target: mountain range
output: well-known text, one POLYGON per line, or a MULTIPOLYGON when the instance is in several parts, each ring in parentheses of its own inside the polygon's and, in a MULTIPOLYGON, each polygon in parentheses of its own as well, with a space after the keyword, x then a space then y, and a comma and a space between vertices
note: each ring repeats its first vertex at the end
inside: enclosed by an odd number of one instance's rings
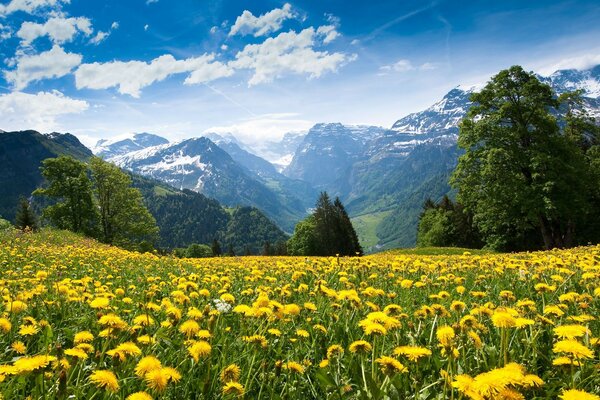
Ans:
MULTIPOLYGON (((240 205, 256 207, 287 233, 291 233, 296 223, 310 212, 320 191, 326 191, 344 201, 366 251, 386 248, 415 246, 416 229, 423 202, 428 198, 435 200, 452 193, 447 181, 461 153, 457 146, 458 125, 471 107, 470 95, 481 87, 458 87, 451 90, 441 99, 425 110, 402 117, 388 128, 373 126, 352 126, 339 123, 318 123, 306 132, 289 132, 279 141, 243 143, 230 133, 210 133, 173 143, 157 135, 142 133, 112 141, 102 140, 92 149, 94 153, 133 173, 161 181, 181 191, 201 193, 229 207, 240 205)), ((582 89, 585 107, 591 116, 600 117, 600 65, 586 70, 561 70, 539 78, 552 86, 557 93, 582 89)))

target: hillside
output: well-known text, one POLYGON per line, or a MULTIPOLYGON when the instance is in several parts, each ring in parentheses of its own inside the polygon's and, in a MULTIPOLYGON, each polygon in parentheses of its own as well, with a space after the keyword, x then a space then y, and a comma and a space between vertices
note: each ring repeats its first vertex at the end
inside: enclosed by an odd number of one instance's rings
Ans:
MULTIPOLYGON (((138 176, 132 175, 135 186, 141 189, 147 207, 156 220, 160 230, 159 245, 164 248, 183 247, 193 243, 210 243, 214 239, 231 241, 240 252, 247 246, 254 252, 259 252, 265 241, 275 242, 286 238, 285 234, 258 210, 252 208, 252 218, 243 218, 244 223, 239 223, 240 216, 226 212, 219 202, 197 193, 179 190, 154 180, 138 176), (246 224, 256 225, 257 229, 253 231, 253 235, 248 235, 246 224)), ((84 161, 92 157, 92 152, 84 146, 73 135, 56 133, 45 135, 34 131, 0 132, 0 216, 9 220, 13 220, 19 196, 31 197, 31 192, 44 183, 39 169, 43 160, 61 155, 68 155, 84 161)))

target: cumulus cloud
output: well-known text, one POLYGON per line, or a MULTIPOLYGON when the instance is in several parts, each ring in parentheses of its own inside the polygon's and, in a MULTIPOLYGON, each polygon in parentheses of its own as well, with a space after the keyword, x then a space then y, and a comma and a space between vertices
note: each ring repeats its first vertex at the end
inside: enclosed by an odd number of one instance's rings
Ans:
POLYGON ((86 101, 71 98, 58 91, 40 92, 36 94, 31 94, 20 92, 14 92, 0 95, 0 115, 2 115, 2 128, 6 130, 34 129, 42 131, 50 131, 56 129, 57 125, 57 117, 68 114, 74 114, 83 112, 88 109, 89 105, 86 101))
POLYGON ((149 5, 154 3, 158 3, 160 1, 158 0, 147 0, 146 3, 146 5, 149 5))
POLYGON ((98 31, 97 33, 90 41, 91 44, 97 45, 105 40, 112 32, 113 31, 119 28, 119 26, 118 22, 113 22, 111 25, 110 29, 107 31, 98 31))
POLYGON ((203 55, 182 60, 177 60, 171 55, 164 55, 157 58, 148 63, 140 61, 97 63, 85 64, 81 65, 75 73, 77 89, 87 88, 92 89, 105 89, 118 86, 118 91, 122 94, 126 94, 139 98, 141 89, 175 74, 190 73, 184 83, 193 84, 203 83, 233 74, 233 70, 226 65, 214 60, 214 55, 210 54, 203 55))
POLYGON ((16 69, 5 71, 5 77, 7 81, 11 83, 16 90, 20 90, 28 86, 29 83, 43 79, 52 78, 59 78, 68 74, 81 63, 82 56, 78 54, 65 52, 61 46, 54 45, 51 50, 34 55, 24 55, 17 58, 16 63, 16 69))
POLYGON ((320 26, 317 30, 317 34, 323 36, 323 44, 327 44, 331 42, 341 35, 336 31, 336 27, 333 25, 326 25, 324 26, 320 26))
POLYGON ((433 70, 437 68, 436 64, 428 62, 422 64, 417 66, 413 65, 411 61, 406 59, 402 59, 393 64, 381 66, 379 69, 381 75, 385 75, 391 72, 396 72, 401 73, 418 70, 423 71, 433 70))
POLYGON ((281 29, 282 23, 288 19, 294 18, 294 14, 289 3, 287 3, 281 8, 277 8, 270 11, 257 17, 253 15, 250 11, 246 10, 237 18, 229 33, 229 37, 237 34, 244 35, 252 34, 256 37, 266 35, 271 32, 275 32, 281 29))
POLYGON ((8 39, 12 36, 12 30, 7 26, 2 25, 4 24, 0 24, 0 41, 8 39))
POLYGON ((341 65, 354 60, 357 56, 340 53, 330 53, 326 51, 316 51, 313 47, 319 35, 312 26, 298 33, 293 31, 282 33, 275 37, 266 39, 263 43, 246 45, 242 51, 238 52, 234 61, 229 63, 233 68, 254 70, 254 74, 248 82, 249 86, 272 81, 287 72, 299 74, 308 74, 310 78, 317 78, 326 72, 335 72, 341 65))
POLYGON ((7 5, 0 4, 0 15, 7 15, 19 11, 25 12, 30 14, 40 9, 53 8, 61 5, 62 4, 69 4, 71 0, 11 0, 7 5))
POLYGON ((16 36, 22 39, 22 44, 29 44, 40 37, 47 36, 55 43, 59 44, 71 41, 78 32, 80 32, 87 36, 92 33, 92 25, 90 20, 84 17, 70 18, 55 17, 49 19, 43 24, 28 22, 23 23, 16 36))

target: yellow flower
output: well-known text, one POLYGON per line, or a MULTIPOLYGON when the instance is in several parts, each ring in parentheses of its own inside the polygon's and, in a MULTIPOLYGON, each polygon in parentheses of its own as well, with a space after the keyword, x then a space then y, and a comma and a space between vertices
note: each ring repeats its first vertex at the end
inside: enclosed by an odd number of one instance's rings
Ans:
POLYGON ((195 362, 198 362, 200 358, 206 357, 210 355, 212 348, 210 344, 205 341, 201 340, 194 343, 187 349, 189 354, 191 355, 195 362))
POLYGON ((186 335, 189 338, 197 334, 200 330, 200 325, 194 320, 187 320, 180 325, 179 330, 182 334, 186 335))
POLYGON ((442 326, 438 328, 436 332, 436 336, 441 345, 445 347, 449 347, 452 346, 455 336, 455 332, 453 328, 449 326, 442 326))
POLYGON ((274 336, 278 336, 277 337, 281 336, 282 332, 278 329, 272 328, 267 330, 268 333, 274 336))
POLYGON ((120 344, 114 349, 107 351, 106 354, 112 357, 117 358, 123 362, 128 356, 136 356, 141 354, 141 350, 135 343, 131 342, 125 342, 120 344))
POLYGON ((582 391, 574 389, 564 390, 559 397, 562 400, 600 400, 600 396, 582 391))
POLYGON ((401 346, 395 348, 394 353, 396 355, 402 355, 407 357, 411 361, 416 362, 419 358, 432 355, 432 353, 430 350, 422 347, 414 346, 401 346))
POLYGON ((349 347, 349 351, 352 353, 367 353, 371 352, 372 348, 371 344, 368 342, 364 340, 359 340, 352 343, 351 343, 349 347))
POLYGON ((298 337, 307 338, 310 336, 309 332, 303 329, 298 329, 296 332, 296 334, 298 337))
POLYGON ((17 314, 27 310, 28 307, 27 304, 21 301, 17 300, 13 301, 10 301, 6 303, 6 311, 10 313, 14 313, 17 314))
POLYGON ((553 328, 554 335, 562 339, 573 339, 581 337, 585 335, 589 335, 591 334, 590 330, 586 327, 581 325, 564 325, 553 328))
POLYGON ((113 372, 109 370, 96 370, 90 375, 89 379, 96 387, 110 391, 115 392, 119 390, 119 384, 117 378, 113 372))
POLYGON ((582 344, 574 340, 563 340, 556 343, 553 348, 553 352, 557 353, 561 353, 568 354, 573 358, 579 359, 586 358, 594 358, 594 352, 582 344))
POLYGON ((162 367, 161 363, 156 357, 152 356, 146 356, 141 359, 138 363, 135 369, 135 374, 140 377, 144 377, 148 372, 158 369, 162 367))
POLYGON ((93 334, 87 331, 83 331, 75 334, 74 339, 74 344, 85 343, 91 342, 94 338, 93 334))
POLYGON ((12 342, 11 347, 16 353, 21 354, 25 354, 27 350, 27 349, 24 343, 20 341, 17 341, 13 343, 12 342))
POLYGON ((145 376, 145 380, 148 386, 154 390, 161 392, 165 390, 168 383, 171 382, 178 382, 181 378, 181 376, 177 370, 173 368, 169 367, 162 367, 164 368, 155 369, 148 372, 145 376))
POLYGON ((12 325, 10 321, 8 319, 4 318, 0 318, 0 330, 5 333, 8 333, 12 329, 12 325))
POLYGON ((327 358, 330 359, 336 358, 342 356, 344 352, 343 348, 339 345, 331 345, 327 350, 327 358))
POLYGON ((125 399, 127 400, 153 400, 152 396, 145 392, 137 392, 130 395, 125 399))
POLYGON ((71 356, 79 359, 84 360, 88 358, 88 354, 83 350, 79 348, 72 348, 70 349, 66 349, 64 352, 65 355, 71 356))
POLYGON ((52 362, 56 360, 56 357, 52 356, 42 355, 38 355, 36 356, 26 357, 22 357, 15 361, 13 365, 15 372, 20 374, 25 373, 33 372, 46 367, 52 362))
POLYGON ((244 392, 244 388, 242 384, 235 382, 231 381, 233 382, 228 382, 224 385, 222 390, 224 395, 232 395, 240 397, 243 396, 244 392))
POLYGON ((268 343, 265 337, 261 335, 254 335, 250 336, 243 336, 242 340, 247 343, 258 345, 263 348, 267 347, 268 343))
POLYGON ((387 329, 382 325, 378 323, 369 321, 363 325, 363 329, 365 334, 370 336, 371 335, 382 335, 382 336, 387 334, 387 329))
POLYGON ((108 307, 110 303, 110 299, 103 297, 98 297, 89 303, 89 304, 91 308, 98 309, 103 309, 108 307))
POLYGON ((562 356, 554 359, 552 364, 555 366, 572 366, 570 365, 577 366, 582 366, 581 362, 572 359, 568 357, 562 356))
POLYGON ((291 360, 283 365, 283 368, 290 371, 300 374, 302 374, 305 372, 305 368, 300 364, 291 360))
POLYGON ((500 328, 511 328, 516 326, 516 320, 511 314, 507 312, 500 311, 496 312, 492 315, 492 321, 494 326, 500 328))
POLYGON ((237 382, 239 379, 241 372, 240 367, 235 364, 231 364, 225 368, 221 371, 220 377, 222 382, 224 383, 231 382, 237 382))
POLYGON ((39 332, 39 328, 35 325, 22 325, 19 330, 19 334, 23 336, 30 336, 34 335, 39 332))
POLYGON ((385 356, 381 356, 375 360, 380 366, 381 372, 388 376, 394 375, 400 373, 406 372, 409 370, 397 360, 391 357, 385 356))

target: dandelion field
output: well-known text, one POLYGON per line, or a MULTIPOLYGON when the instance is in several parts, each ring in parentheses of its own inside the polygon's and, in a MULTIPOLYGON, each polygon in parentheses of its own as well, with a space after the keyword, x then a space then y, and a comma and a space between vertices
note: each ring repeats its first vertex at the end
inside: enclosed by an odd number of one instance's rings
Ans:
POLYGON ((6 234, 0 237, 0 393, 4 399, 230 399, 237 398, 290 399, 303 398, 336 399, 600 399, 600 364, 600 246, 538 253, 430 256, 388 253, 359 258, 244 257, 185 260, 123 251, 66 233, 44 231, 38 234, 6 234))

